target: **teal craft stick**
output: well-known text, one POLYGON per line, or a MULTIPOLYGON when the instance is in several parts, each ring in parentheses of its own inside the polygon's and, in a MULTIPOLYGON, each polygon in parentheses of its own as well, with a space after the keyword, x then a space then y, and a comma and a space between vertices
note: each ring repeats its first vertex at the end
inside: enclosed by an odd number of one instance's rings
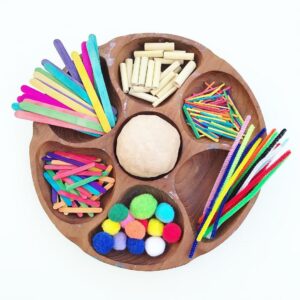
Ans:
MULTIPOLYGON (((100 195, 100 192, 96 189, 92 187, 92 186, 87 183, 81 186, 83 187, 91 193, 95 195, 100 195)), ((69 177, 75 182, 81 181, 83 179, 75 175, 73 175, 69 177)))
POLYGON ((91 63, 95 82, 95 86, 99 97, 100 97, 103 108, 108 120, 111 127, 115 127, 115 119, 107 90, 102 71, 98 48, 96 38, 96 36, 92 34, 90 34, 87 43, 87 48, 91 63))
POLYGON ((209 131, 205 128, 204 128, 197 124, 194 125, 202 131, 205 132, 205 133, 213 138, 217 139, 220 137, 214 133, 209 131))
POLYGON ((21 107, 20 109, 19 103, 12 103, 12 105, 11 106, 14 111, 21 110, 21 107))
POLYGON ((87 93, 81 84, 76 81, 70 76, 64 72, 54 64, 48 60, 44 59, 43 61, 42 59, 42 64, 47 71, 58 81, 61 86, 61 84, 63 85, 70 90, 79 97, 89 104, 92 105, 92 104, 87 94, 87 93))
MULTIPOLYGON (((58 183, 57 181, 53 180, 52 176, 49 174, 51 174, 50 170, 47 170, 47 171, 43 173, 46 180, 55 191, 58 192, 62 189, 58 183)), ((71 206, 71 200, 68 198, 64 196, 61 196, 61 197, 66 204, 67 206, 71 206)), ((65 190, 64 188, 63 190, 65 190)))
POLYGON ((68 185, 66 186, 66 190, 69 191, 76 188, 84 185, 91 182, 96 180, 100 178, 100 176, 93 176, 83 179, 80 180, 70 185, 68 185))

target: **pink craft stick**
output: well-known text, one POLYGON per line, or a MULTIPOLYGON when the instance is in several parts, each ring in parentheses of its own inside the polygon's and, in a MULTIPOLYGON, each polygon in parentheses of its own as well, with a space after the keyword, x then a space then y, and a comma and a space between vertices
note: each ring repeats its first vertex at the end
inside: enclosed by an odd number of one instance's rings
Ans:
POLYGON ((19 110, 15 112, 15 117, 22 119, 28 120, 45 124, 52 125, 60 127, 72 129, 78 131, 82 131, 90 133, 102 134, 100 132, 95 130, 80 126, 69 123, 55 119, 34 113, 19 110))
POLYGON ((70 170, 69 170, 56 173, 55 177, 54 175, 53 178, 55 180, 56 180, 73 175, 74 175, 82 171, 88 170, 89 169, 95 166, 95 163, 93 162, 90 163, 70 170))
POLYGON ((85 68, 92 84, 94 85, 94 80, 92 67, 90 59, 88 53, 87 49, 86 42, 82 42, 81 46, 82 54, 82 60, 85 68))
POLYGON ((90 171, 85 171, 77 173, 78 176, 101 176, 102 174, 102 172, 90 171))
MULTIPOLYGON (((92 194, 87 190, 81 186, 82 187, 78 187, 74 189, 77 190, 83 198, 88 198, 92 197, 92 194)), ((67 177, 62 179, 63 181, 69 184, 73 184, 74 182, 73 180, 67 177)))
MULTIPOLYGON (((71 153, 59 151, 54 151, 55 154, 67 157, 68 158, 76 160, 83 163, 88 163, 91 161, 89 160, 78 156, 78 155, 71 153)), ((101 170, 106 170, 107 167, 104 165, 99 163, 95 163, 95 167, 100 169, 101 170)))
POLYGON ((44 168, 46 170, 68 170, 76 168, 76 166, 72 165, 45 165, 44 168))
POLYGON ((67 191, 60 190, 58 193, 59 195, 64 196, 69 198, 86 204, 92 207, 100 207, 100 202, 87 199, 85 199, 77 195, 71 193, 65 192, 67 191))
MULTIPOLYGON (((79 206, 75 203, 77 202, 72 201, 72 207, 76 208, 77 207, 79 206)), ((83 213, 77 213, 77 215, 79 218, 83 217, 83 213)))
MULTIPOLYGON (((73 158, 78 157, 80 159, 85 159, 87 163, 90 162, 94 162, 98 160, 98 157, 89 155, 74 153, 65 152, 61 151, 59 151, 60 154, 58 155, 64 156, 70 155, 71 154, 73 158)), ((56 153, 58 154, 58 152, 56 153)), ((70 156, 69 158, 71 158, 70 156)))
POLYGON ((70 108, 53 98, 34 89, 26 85, 22 85, 24 86, 21 86, 21 91, 25 94, 17 98, 17 101, 20 102, 27 98, 38 101, 39 102, 46 103, 59 107, 64 108, 68 110, 72 110, 70 108))

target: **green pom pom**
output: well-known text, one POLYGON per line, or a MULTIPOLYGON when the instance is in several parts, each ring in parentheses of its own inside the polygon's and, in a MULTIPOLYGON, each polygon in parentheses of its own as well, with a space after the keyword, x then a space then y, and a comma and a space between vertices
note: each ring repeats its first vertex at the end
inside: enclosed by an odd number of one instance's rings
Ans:
POLYGON ((142 220, 147 219, 153 216, 155 212, 157 205, 157 200, 150 194, 143 194, 136 196, 131 202, 130 207, 130 211, 133 216, 137 219, 142 220))
POLYGON ((116 222, 121 222, 127 218, 128 214, 128 209, 124 204, 118 203, 114 205, 113 205, 109 211, 108 214, 109 219, 116 222))

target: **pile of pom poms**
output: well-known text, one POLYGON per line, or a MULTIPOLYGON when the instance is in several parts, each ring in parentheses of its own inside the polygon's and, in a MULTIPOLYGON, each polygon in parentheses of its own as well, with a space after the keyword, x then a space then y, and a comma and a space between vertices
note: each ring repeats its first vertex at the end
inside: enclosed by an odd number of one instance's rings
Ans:
POLYGON ((119 251, 125 250, 134 255, 141 255, 146 252, 149 256, 154 257, 160 256, 165 252, 167 244, 173 244, 180 240, 182 233, 182 229, 178 224, 174 222, 175 216, 174 208, 168 203, 164 202, 159 203, 151 194, 140 194, 132 199, 128 209, 125 204, 120 203, 114 204, 110 209, 108 213, 108 218, 102 222, 101 227, 103 231, 96 233, 92 238, 92 244, 95 251, 102 255, 108 255, 112 250, 119 251))

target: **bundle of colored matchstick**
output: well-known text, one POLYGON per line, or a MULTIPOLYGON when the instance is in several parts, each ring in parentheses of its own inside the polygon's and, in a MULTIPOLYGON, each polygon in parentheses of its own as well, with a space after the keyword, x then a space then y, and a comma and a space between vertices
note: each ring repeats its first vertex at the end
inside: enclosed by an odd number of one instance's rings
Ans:
POLYGON ((231 88, 223 83, 216 86, 214 81, 209 84, 205 82, 206 88, 202 91, 192 95, 184 99, 183 111, 185 115, 187 124, 190 126, 196 138, 206 137, 218 143, 220 137, 231 139, 235 139, 243 123, 243 119, 236 106, 230 94, 231 88))
POLYGON ((51 199, 54 209, 65 214, 77 214, 78 217, 83 217, 83 214, 87 214, 91 217, 93 217, 95 213, 101 213, 100 200, 103 195, 114 186, 115 179, 108 176, 112 170, 112 165, 105 165, 100 158, 94 156, 58 151, 49 152, 41 159, 45 162, 44 169, 44 177, 51 187, 51 199))
POLYGON ((109 132, 116 122, 116 110, 111 104, 102 72, 98 48, 95 35, 90 35, 87 42, 83 42, 81 46, 82 52, 81 57, 76 51, 72 52, 71 58, 60 40, 55 40, 54 45, 64 64, 64 69, 61 69, 47 59, 42 60, 42 64, 44 68, 36 68, 30 83, 34 88, 24 85, 21 87, 22 95, 17 98, 18 103, 13 103, 12 108, 16 111, 15 116, 19 118, 47 124, 72 129, 86 134, 98 137, 109 132))
POLYGON ((250 141, 255 126, 251 125, 247 128, 251 118, 249 115, 245 121, 226 158, 210 194, 202 215, 199 220, 199 225, 194 243, 193 244, 189 256, 191 258, 195 252, 197 244, 204 238, 214 238, 219 228, 236 213, 242 209, 260 190, 266 182, 278 169, 291 153, 291 150, 285 150, 286 138, 283 142, 281 140, 287 129, 284 129, 278 133, 274 128, 268 135, 264 137, 266 130, 263 129, 250 141))
POLYGON ((159 105, 177 90, 187 79, 196 68, 196 64, 194 60, 194 53, 188 53, 183 50, 175 50, 175 43, 171 42, 165 42, 161 43, 144 43, 144 51, 134 51, 134 62, 132 58, 127 58, 124 62, 120 64, 120 68, 122 87, 124 93, 128 93, 133 96, 151 103, 155 107, 159 105), (167 67, 163 69, 161 68, 165 65, 170 65, 167 67))

